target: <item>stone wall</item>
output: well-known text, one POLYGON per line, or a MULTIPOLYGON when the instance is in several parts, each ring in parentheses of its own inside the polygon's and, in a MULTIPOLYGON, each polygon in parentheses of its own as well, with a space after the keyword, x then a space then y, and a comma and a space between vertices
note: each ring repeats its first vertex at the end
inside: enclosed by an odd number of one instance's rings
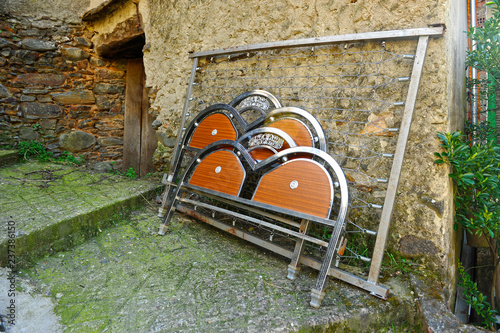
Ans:
POLYGON ((125 77, 126 62, 103 60, 93 53, 91 35, 81 23, 73 23, 56 18, 15 14, 11 13, 0 16, 0 145, 15 146, 18 142, 34 140, 39 141, 56 154, 63 150, 69 151, 95 161, 122 159, 125 77))

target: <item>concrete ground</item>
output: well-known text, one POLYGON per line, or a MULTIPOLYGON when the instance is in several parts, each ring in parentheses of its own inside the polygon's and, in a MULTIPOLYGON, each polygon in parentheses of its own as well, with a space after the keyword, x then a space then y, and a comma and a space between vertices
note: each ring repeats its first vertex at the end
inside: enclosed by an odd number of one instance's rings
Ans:
MULTIPOLYGON (((176 214, 169 233, 163 237, 157 234, 159 221, 153 200, 145 200, 141 208, 135 198, 147 198, 158 187, 157 180, 131 180, 125 177, 108 173, 96 173, 76 168, 54 164, 27 163, 0 169, 0 221, 5 231, 10 224, 16 227, 15 240, 21 244, 2 265, 8 267, 0 269, 0 315, 14 315, 15 325, 4 324, 8 332, 418 332, 423 329, 433 332, 469 332, 446 313, 446 306, 436 303, 435 297, 427 296, 418 276, 410 279, 408 274, 389 274, 393 268, 384 267, 387 278, 382 283, 392 290, 387 301, 375 298, 364 291, 335 280, 330 281, 321 308, 313 309, 309 306, 310 292, 318 273, 304 267, 296 281, 287 280, 287 260, 189 218, 176 214), (15 274, 11 274, 9 259, 27 266, 15 274), (421 320, 417 306, 425 316, 421 320), (437 321, 433 309, 439 309, 437 321)), ((0 239, 6 246, 2 250, 8 253, 9 235, 8 230, 0 239)))

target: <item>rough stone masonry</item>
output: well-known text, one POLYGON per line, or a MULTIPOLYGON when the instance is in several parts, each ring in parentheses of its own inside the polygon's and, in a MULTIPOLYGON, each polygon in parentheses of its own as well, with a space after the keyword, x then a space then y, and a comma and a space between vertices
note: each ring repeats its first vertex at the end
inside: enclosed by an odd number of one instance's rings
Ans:
POLYGON ((67 22, 63 20, 46 16, 38 16, 8 13, 0 15, 0 146, 13 145, 21 141, 39 141, 56 154, 64 150, 83 156, 92 161, 115 160, 119 162, 122 158, 123 134, 123 111, 125 84, 125 63, 97 57, 93 51, 89 33, 81 23, 67 22))

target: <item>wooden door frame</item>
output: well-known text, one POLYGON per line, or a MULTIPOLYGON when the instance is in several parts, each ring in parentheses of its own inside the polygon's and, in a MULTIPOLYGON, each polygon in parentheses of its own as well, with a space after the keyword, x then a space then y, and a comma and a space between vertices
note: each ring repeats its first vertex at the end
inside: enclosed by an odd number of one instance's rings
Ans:
POLYGON ((157 145, 156 132, 151 125, 153 121, 153 115, 148 112, 149 108, 149 103, 148 92, 145 83, 145 73, 144 69, 143 58, 136 58, 134 59, 129 59, 127 65, 125 101, 124 133, 123 156, 123 170, 134 169, 138 175, 143 176, 154 170, 152 158, 157 145))

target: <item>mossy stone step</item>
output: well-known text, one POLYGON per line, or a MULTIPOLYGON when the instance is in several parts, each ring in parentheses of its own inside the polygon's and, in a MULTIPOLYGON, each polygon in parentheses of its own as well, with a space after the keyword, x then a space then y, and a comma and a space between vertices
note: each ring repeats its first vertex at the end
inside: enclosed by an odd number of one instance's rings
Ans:
POLYGON ((0 167, 5 167, 19 162, 18 150, 0 150, 0 167))
POLYGON ((48 254, 71 248, 100 233, 106 228, 113 225, 133 210, 144 205, 145 200, 154 198, 162 187, 158 180, 132 179, 119 175, 108 173, 97 173, 84 168, 52 163, 28 162, 0 168, 0 221, 6 232, 0 234, 0 266, 28 266, 35 260, 48 254))

